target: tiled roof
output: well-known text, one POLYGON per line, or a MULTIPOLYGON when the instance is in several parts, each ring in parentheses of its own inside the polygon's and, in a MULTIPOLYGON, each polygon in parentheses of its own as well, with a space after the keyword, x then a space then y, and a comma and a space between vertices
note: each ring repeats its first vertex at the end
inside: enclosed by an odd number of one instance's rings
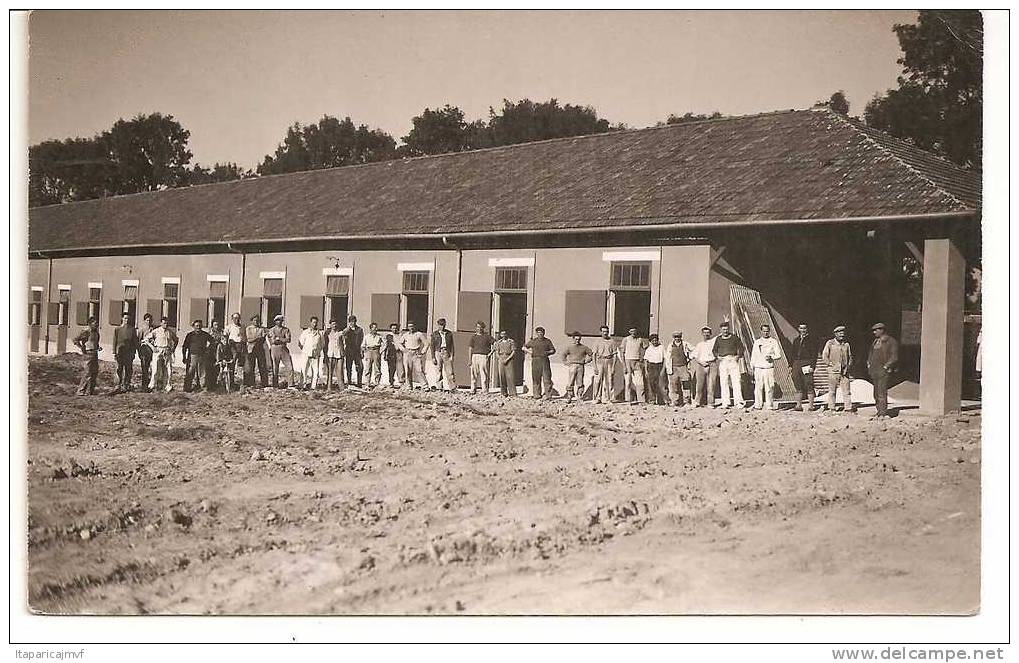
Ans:
POLYGON ((963 169, 826 110, 798 110, 553 140, 460 153, 304 172, 30 209, 30 251, 334 237, 365 237, 405 234, 453 235, 464 232, 606 227, 940 214, 979 209, 981 174, 963 169))

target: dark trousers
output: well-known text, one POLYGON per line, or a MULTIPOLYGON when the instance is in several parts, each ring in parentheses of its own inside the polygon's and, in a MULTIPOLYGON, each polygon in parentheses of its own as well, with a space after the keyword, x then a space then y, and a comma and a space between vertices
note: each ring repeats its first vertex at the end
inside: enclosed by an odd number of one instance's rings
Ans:
POLYGON ((135 355, 135 348, 119 348, 116 354, 118 386, 126 390, 130 388, 133 372, 133 363, 135 355))
POLYGON ((77 393, 80 395, 91 395, 95 393, 99 366, 97 351, 86 351, 83 356, 83 375, 80 381, 77 393))
POLYGON ((265 387, 269 385, 266 355, 264 343, 257 343, 251 352, 246 352, 245 358, 244 385, 252 388, 255 384, 255 377, 256 365, 258 373, 261 387, 265 387))
POLYGON ((806 399, 808 405, 812 407, 816 396, 814 385, 814 376, 812 372, 809 374, 804 374, 802 370, 804 366, 812 366, 811 362, 804 360, 794 360, 791 365, 792 379, 796 392, 797 405, 799 405, 806 399))
POLYGON ((552 382, 550 360, 546 357, 532 357, 531 365, 533 394, 535 398, 540 398, 544 395, 545 398, 552 398, 552 382))
POLYGON ((647 399, 648 403, 663 405, 669 404, 669 400, 667 394, 668 387, 662 383, 663 369, 664 363, 658 363, 646 362, 647 376, 647 399))
POLYGON ((153 352, 150 346, 144 345, 140 345, 137 351, 140 362, 141 378, 141 388, 147 391, 151 376, 151 366, 153 358, 153 352))
POLYGON ((210 378, 209 363, 208 358, 205 354, 190 353, 187 359, 184 386, 184 391, 187 392, 200 390, 204 381, 207 389, 211 389, 211 385, 215 383, 215 378, 210 378))
POLYGON ((332 390, 335 375, 336 379, 335 381, 338 387, 342 390, 344 385, 341 360, 339 357, 325 356, 326 382, 326 390, 332 390))
POLYGON ((355 384, 359 389, 362 385, 363 369, 363 362, 361 354, 355 355, 345 355, 344 360, 345 372, 347 384, 355 384), (355 366, 356 368, 356 383, 353 377, 355 366))
POLYGON ((240 367, 242 374, 243 384, 247 384, 246 377, 248 372, 246 366, 246 358, 247 354, 245 342, 228 341, 233 353, 234 359, 230 365, 230 371, 231 375, 230 384, 236 384, 237 382, 235 375, 236 368, 240 367))
POLYGON ((512 359, 504 363, 504 359, 500 358, 498 362, 498 366, 500 382, 500 391, 503 396, 516 396, 515 376, 514 365, 512 359))
POLYGON ((880 369, 870 371, 871 382, 872 381, 877 414, 884 415, 888 413, 888 392, 889 376, 886 370, 880 369))
POLYGON ((398 377, 402 383, 404 378, 403 373, 403 353, 398 351, 393 351, 386 360, 388 376, 390 385, 396 386, 398 377))

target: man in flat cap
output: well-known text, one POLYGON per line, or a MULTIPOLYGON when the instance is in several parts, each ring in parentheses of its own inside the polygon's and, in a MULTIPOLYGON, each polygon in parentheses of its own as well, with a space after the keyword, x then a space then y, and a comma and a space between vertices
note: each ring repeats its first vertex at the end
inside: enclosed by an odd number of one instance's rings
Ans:
POLYGON ((833 328, 834 338, 827 341, 822 352, 822 357, 827 364, 828 382, 829 391, 827 399, 828 411, 836 411, 836 391, 841 391, 844 411, 853 411, 850 381, 850 374, 853 358, 851 347, 846 337, 846 328, 843 324, 833 328))
POLYGON ((872 326, 872 332, 874 339, 871 345, 867 361, 868 370, 874 390, 874 395, 878 418, 888 417, 888 385, 898 363, 898 343, 887 331, 884 323, 877 323, 872 326))
POLYGON ((284 324, 285 320, 283 315, 276 315, 274 319, 274 325, 265 332, 265 340, 270 350, 270 366, 272 386, 278 388, 284 388, 289 386, 293 372, 293 365, 288 346, 292 339, 290 330, 284 324))

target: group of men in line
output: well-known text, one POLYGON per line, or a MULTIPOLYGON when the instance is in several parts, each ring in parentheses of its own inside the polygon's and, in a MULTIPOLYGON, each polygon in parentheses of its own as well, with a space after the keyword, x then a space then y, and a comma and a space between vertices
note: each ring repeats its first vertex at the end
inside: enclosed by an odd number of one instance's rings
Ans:
MULTIPOLYGON (((126 313, 114 333, 114 352, 117 362, 117 391, 131 391, 135 355, 140 359, 142 390, 170 389, 174 353, 179 343, 185 366, 184 391, 251 388, 258 387, 318 389, 324 370, 326 391, 351 385, 372 389, 380 387, 384 362, 390 387, 429 388, 424 365, 430 355, 438 376, 435 388, 456 390, 454 337, 443 318, 429 337, 409 321, 405 331, 394 323, 382 334, 373 321, 366 332, 351 315, 342 329, 333 319, 323 331, 314 316, 297 337, 296 346, 304 368, 295 372, 290 347, 294 339, 282 315, 276 315, 271 327, 263 327, 257 314, 243 327, 240 314, 235 312, 224 329, 214 320, 207 332, 197 319, 181 343, 165 316, 156 327, 147 313, 140 328, 134 327, 126 313)), ((665 346, 656 333, 643 338, 635 327, 619 341, 611 337, 609 326, 601 326, 599 338, 589 347, 577 331, 559 356, 567 369, 566 399, 570 401, 584 399, 586 366, 592 363, 594 403, 612 403, 617 365, 623 368, 624 399, 631 404, 715 406, 716 385, 721 394, 720 408, 745 407, 742 374, 752 373, 755 409, 778 409, 774 399, 776 362, 783 357, 782 345, 765 323, 750 352, 750 370, 745 372, 745 346, 725 320, 716 336, 709 326, 701 328, 701 340, 690 345, 677 330, 665 346)), ((515 359, 520 351, 530 357, 533 398, 553 397, 551 359, 558 352, 542 326, 520 348, 504 329, 494 338, 480 321, 468 342, 471 394, 491 389, 489 366, 494 363, 501 395, 516 396, 515 359)), ((836 411, 836 395, 842 397, 842 410, 853 411, 850 382, 854 357, 843 325, 837 326, 821 350, 806 324, 800 324, 788 358, 790 376, 796 389, 794 410, 815 409, 814 371, 820 356, 827 367, 828 409, 836 411)), ((898 345, 881 322, 872 326, 873 337, 867 362, 879 416, 887 416, 887 389, 898 362, 898 345)), ((74 341, 85 356, 85 368, 78 394, 94 394, 98 369, 99 338, 98 321, 90 318, 88 327, 74 341)))

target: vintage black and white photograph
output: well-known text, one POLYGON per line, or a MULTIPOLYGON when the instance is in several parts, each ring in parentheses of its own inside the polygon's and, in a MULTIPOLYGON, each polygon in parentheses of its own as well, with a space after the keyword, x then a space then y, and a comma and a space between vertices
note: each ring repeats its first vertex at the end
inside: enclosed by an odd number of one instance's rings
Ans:
POLYGON ((25 610, 40 615, 977 615, 981 610, 982 370, 982 260, 984 15, 976 10, 481 11, 45 11, 28 16, 27 83, 27 429, 25 445, 27 524, 26 584, 25 610))

